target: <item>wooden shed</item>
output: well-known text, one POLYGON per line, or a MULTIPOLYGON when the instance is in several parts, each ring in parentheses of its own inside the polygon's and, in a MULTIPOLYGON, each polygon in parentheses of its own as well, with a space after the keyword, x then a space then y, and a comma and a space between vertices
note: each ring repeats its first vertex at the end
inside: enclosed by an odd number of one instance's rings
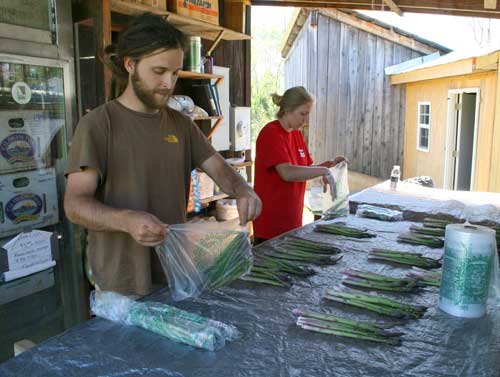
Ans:
POLYGON ((391 83, 398 87, 406 87, 406 109, 403 177, 426 175, 433 177, 436 187, 449 189, 500 192, 500 106, 498 61, 500 51, 497 47, 479 49, 475 51, 454 52, 429 62, 405 69, 395 70, 391 76, 391 83))
POLYGON ((315 161, 322 161, 343 154, 351 161, 350 170, 381 178, 388 178, 393 164, 403 165, 403 140, 405 113, 405 98, 404 87, 391 85, 389 79, 384 73, 384 67, 437 52, 450 52, 446 48, 404 32, 357 13, 332 9, 310 10, 301 9, 297 12, 286 37, 282 52, 285 62, 285 87, 303 85, 315 96, 316 100, 311 116, 308 134, 309 147, 315 161))

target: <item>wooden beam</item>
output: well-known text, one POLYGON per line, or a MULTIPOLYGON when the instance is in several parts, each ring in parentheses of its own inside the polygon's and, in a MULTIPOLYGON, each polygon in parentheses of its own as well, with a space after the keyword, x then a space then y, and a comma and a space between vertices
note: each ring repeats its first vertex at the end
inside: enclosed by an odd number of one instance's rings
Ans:
MULTIPOLYGON (((496 91, 494 119, 493 134, 491 146, 492 146, 491 158, 489 186, 488 191, 495 192, 500 192, 500 71, 497 70, 496 91)), ((500 60, 500 52, 497 52, 498 56, 500 60)))
POLYGON ((474 73, 474 59, 470 58, 456 62, 429 67, 416 70, 391 76, 391 84, 394 85, 441 78, 463 75, 474 73))
MULTIPOLYGON (((485 9, 483 0, 460 1, 412 0, 398 0, 398 7, 403 12, 407 12, 454 15, 474 17, 500 18, 500 10, 489 9, 485 9)), ((338 1, 332 0, 252 0, 252 5, 279 6, 287 6, 307 8, 334 8, 360 10, 373 10, 375 2, 371 0, 342 0, 338 1)), ((390 10, 387 4, 383 3, 382 10, 390 10)))
POLYGON ((391 10, 392 11, 399 15, 399 16, 403 16, 403 13, 396 3, 392 0, 383 0, 384 3, 388 5, 391 10))
POLYGON ((484 8, 487 9, 496 9, 497 7, 497 0, 484 0, 484 8))
POLYGON ((474 58, 474 70, 477 71, 486 71, 497 70, 498 66, 498 51, 496 51, 492 53, 487 55, 474 58))
POLYGON ((322 9, 320 12, 324 15, 372 34, 401 45, 423 54, 430 54, 436 52, 437 49, 400 34, 392 30, 383 27, 350 14, 334 9, 322 9))
POLYGON ((294 43, 297 36, 300 32, 308 17, 310 11, 305 9, 300 8, 296 8, 293 14, 287 27, 287 31, 285 32, 285 36, 284 41, 281 47, 281 54, 283 58, 287 58, 290 51, 294 43))

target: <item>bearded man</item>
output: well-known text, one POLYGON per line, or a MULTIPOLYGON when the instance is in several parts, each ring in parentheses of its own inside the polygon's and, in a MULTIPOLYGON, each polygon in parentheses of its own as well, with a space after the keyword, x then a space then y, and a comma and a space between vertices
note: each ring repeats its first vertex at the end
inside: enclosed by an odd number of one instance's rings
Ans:
POLYGON ((223 191, 236 198, 241 225, 255 219, 261 211, 261 200, 239 174, 235 172, 213 148, 201 131, 190 119, 165 105, 174 88, 178 73, 182 68, 186 40, 184 35, 161 17, 151 14, 143 14, 133 19, 120 36, 112 58, 114 78, 125 83, 126 87, 120 96, 93 110, 80 120, 73 139, 66 171, 67 183, 64 206, 67 217, 74 223, 81 225, 89 230, 87 252, 96 287, 129 295, 145 295, 151 292, 154 283, 165 283, 158 259, 150 247, 160 244, 168 234, 168 225, 186 222, 186 205, 189 194, 191 170, 199 167, 213 179, 223 191))

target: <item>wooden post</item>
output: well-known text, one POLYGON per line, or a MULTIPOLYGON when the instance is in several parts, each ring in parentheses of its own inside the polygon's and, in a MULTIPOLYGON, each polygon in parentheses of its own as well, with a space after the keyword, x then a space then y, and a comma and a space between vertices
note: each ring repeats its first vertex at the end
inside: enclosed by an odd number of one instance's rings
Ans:
POLYGON ((224 26, 231 29, 239 32, 244 33, 246 28, 246 6, 251 5, 249 0, 224 0, 224 26))
MULTIPOLYGON (((491 165, 489 175, 489 191, 494 192, 500 192, 500 71, 497 67, 496 95, 495 102, 494 121, 493 136, 491 146, 492 150, 491 155, 491 165)), ((499 55, 500 60, 500 52, 499 55)))
MULTIPOLYGON (((103 55, 105 47, 111 44, 111 13, 110 0, 93 0, 94 6, 93 8, 94 12, 93 19, 94 17, 94 26, 96 42, 96 61, 98 65, 102 65, 98 57, 103 55)), ((112 74, 109 68, 103 66, 104 101, 99 102, 104 102, 110 98, 111 90, 111 80, 112 74)))

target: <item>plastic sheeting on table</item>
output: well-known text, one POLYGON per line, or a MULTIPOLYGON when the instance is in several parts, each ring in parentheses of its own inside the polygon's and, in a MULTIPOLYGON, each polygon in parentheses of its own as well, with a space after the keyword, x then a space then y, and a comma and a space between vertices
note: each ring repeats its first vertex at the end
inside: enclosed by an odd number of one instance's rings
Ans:
MULTIPOLYGON (((191 376, 202 377, 341 376, 452 376, 495 377, 500 374, 500 311, 490 307, 487 317, 473 320, 451 317, 437 309, 439 289, 430 287, 417 294, 387 295, 409 302, 432 306, 421 320, 412 320, 395 329, 406 332, 401 346, 396 347, 308 332, 296 327, 292 308, 302 307, 335 313, 360 319, 381 319, 375 315, 321 299, 325 288, 339 285, 341 278, 341 270, 347 267, 355 267, 399 276, 405 274, 407 269, 367 261, 365 252, 373 246, 421 251, 430 256, 439 256, 443 250, 396 243, 397 233, 408 230, 410 222, 390 223, 350 216, 347 224, 366 226, 381 233, 376 239, 352 241, 342 237, 312 232, 312 224, 297 231, 299 235, 339 245, 345 250, 344 257, 338 265, 317 269, 318 275, 305 279, 298 279, 291 289, 271 287, 244 282, 237 282, 216 292, 173 304, 179 307, 238 327, 244 336, 217 352, 209 352, 173 342, 156 334, 137 328, 119 325, 102 319, 93 319, 45 342, 0 366, 0 376, 52 376, 191 376)), ((148 300, 167 302, 168 295, 164 290, 148 296, 148 300)), ((255 250, 270 247, 269 242, 255 250)))

